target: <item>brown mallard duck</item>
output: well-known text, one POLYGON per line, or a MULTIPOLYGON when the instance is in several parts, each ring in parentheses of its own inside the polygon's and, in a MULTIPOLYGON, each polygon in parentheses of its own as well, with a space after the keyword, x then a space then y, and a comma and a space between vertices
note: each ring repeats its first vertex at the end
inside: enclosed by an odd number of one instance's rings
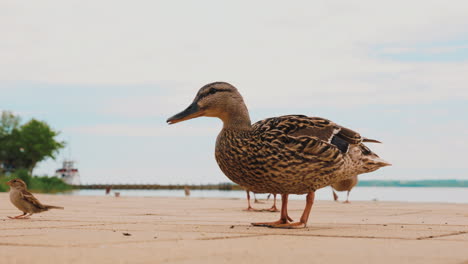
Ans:
POLYGON ((349 195, 351 190, 358 182, 357 174, 351 178, 340 181, 335 183, 331 185, 334 199, 336 201, 338 201, 338 196, 335 192, 335 190, 338 191, 347 191, 347 198, 345 202, 343 203, 349 203, 349 195))
POLYGON ((218 117, 223 121, 223 127, 216 140, 215 155, 216 160, 221 169, 228 178, 246 189, 258 193, 276 193, 282 195, 282 203, 280 220, 274 222, 258 223, 252 225, 282 228, 301 228, 306 226, 313 203, 316 190, 359 174, 371 172, 390 164, 380 158, 362 143, 373 141, 362 137, 358 133, 323 118, 300 115, 291 115, 269 118, 258 122, 252 125, 247 108, 241 95, 235 87, 225 82, 215 82, 206 85, 201 88, 188 108, 181 112, 169 118, 166 122, 173 124, 201 116, 218 117), (299 222, 290 223, 287 211, 288 194, 307 194, 306 201, 306 206, 299 222))

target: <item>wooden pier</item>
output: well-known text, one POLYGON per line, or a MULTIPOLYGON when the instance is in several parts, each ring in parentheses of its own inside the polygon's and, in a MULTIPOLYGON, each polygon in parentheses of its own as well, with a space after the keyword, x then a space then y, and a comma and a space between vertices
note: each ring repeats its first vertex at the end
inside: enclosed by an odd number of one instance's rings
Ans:
POLYGON ((228 183, 221 183, 222 184, 186 185, 170 185, 148 184, 100 184, 78 185, 73 185, 74 190, 75 189, 132 189, 155 190, 161 189, 168 190, 174 190, 183 189, 187 188, 191 190, 227 190, 225 191, 234 190, 244 190, 239 186, 234 184, 228 183))

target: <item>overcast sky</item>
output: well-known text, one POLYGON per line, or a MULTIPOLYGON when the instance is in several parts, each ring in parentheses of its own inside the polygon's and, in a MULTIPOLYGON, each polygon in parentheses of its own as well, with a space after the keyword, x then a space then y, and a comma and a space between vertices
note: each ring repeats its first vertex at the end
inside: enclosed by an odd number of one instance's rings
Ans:
POLYGON ((83 182, 138 183, 216 183, 229 181, 219 169, 214 158, 215 139, 222 125, 218 119, 201 118, 170 126, 164 122, 167 118, 187 107, 201 86, 212 81, 227 81, 236 86, 244 97, 253 121, 285 114, 301 114, 324 117, 385 143, 368 145, 380 156, 394 165, 366 175, 361 179, 405 179, 468 178, 467 152, 468 146, 468 1, 386 1, 364 0, 354 4, 347 1, 125 1, 108 0, 77 1, 0 1, 0 110, 11 110, 26 120, 33 118, 45 121, 61 133, 60 139, 68 142, 69 148, 61 152, 58 159, 45 161, 36 170, 37 175, 51 174, 69 154, 76 160, 83 182))

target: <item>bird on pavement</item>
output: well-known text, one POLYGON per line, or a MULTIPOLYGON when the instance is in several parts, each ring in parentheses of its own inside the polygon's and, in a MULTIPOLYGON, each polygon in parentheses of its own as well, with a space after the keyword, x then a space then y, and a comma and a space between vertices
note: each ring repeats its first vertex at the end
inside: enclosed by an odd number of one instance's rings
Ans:
POLYGON ((335 190, 338 191, 347 191, 347 199, 342 203, 350 203, 349 200, 349 195, 351 190, 358 182, 358 180, 357 175, 353 177, 352 178, 343 180, 339 182, 337 182, 331 185, 334 199, 336 201, 338 201, 338 196, 335 192, 335 190))
POLYGON ((14 206, 18 208, 24 214, 12 217, 8 216, 8 218, 13 219, 27 219, 31 216, 36 213, 40 213, 46 211, 50 209, 65 209, 59 206, 45 205, 39 202, 31 193, 27 191, 27 186, 25 182, 20 179, 13 179, 5 183, 10 186, 10 200, 14 206))

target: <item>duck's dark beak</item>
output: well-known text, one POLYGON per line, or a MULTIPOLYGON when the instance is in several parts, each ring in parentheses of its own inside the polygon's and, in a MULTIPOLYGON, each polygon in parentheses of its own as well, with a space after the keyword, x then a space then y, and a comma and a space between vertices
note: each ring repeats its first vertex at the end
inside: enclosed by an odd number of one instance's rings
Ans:
POLYGON ((201 110, 196 102, 193 102, 190 106, 183 111, 167 119, 167 123, 169 124, 173 124, 201 116, 205 113, 201 110))

